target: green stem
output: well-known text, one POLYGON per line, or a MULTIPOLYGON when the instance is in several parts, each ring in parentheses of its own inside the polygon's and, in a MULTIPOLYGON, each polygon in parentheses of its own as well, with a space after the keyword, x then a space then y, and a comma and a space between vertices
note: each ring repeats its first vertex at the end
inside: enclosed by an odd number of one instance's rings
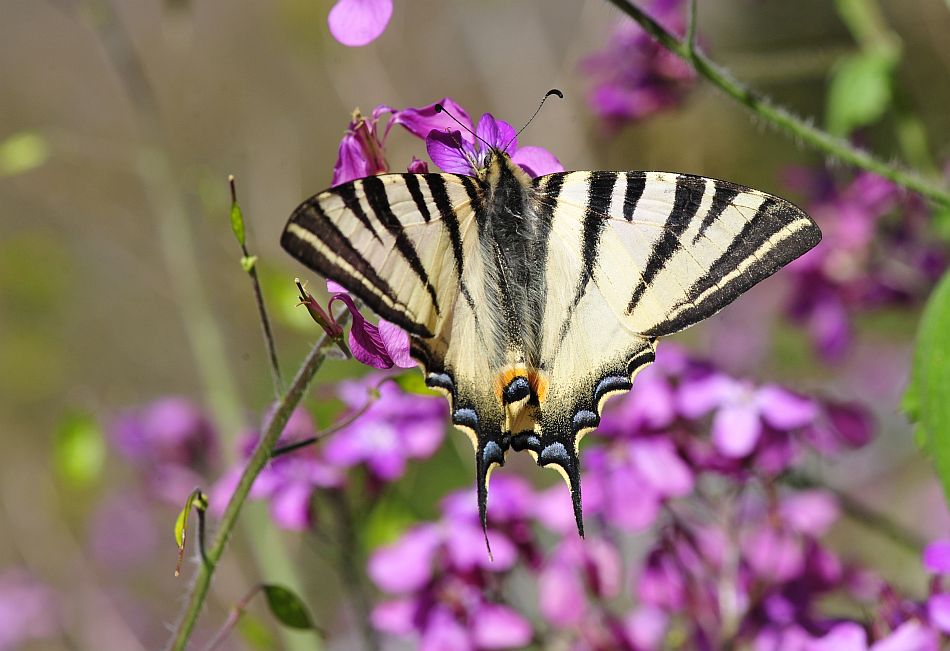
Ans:
POLYGON ((687 43, 668 31, 638 7, 627 0, 607 0, 638 23, 648 33, 667 49, 689 63, 698 74, 760 117, 798 138, 804 143, 844 162, 877 174, 944 206, 950 206, 950 190, 920 176, 916 173, 890 164, 840 138, 833 136, 767 99, 734 79, 720 66, 698 51, 691 51, 687 43))
MULTIPOLYGON (((241 510, 255 480, 270 459, 275 445, 293 411, 301 401, 306 391, 326 357, 327 350, 334 342, 325 335, 310 351, 285 394, 265 424, 263 435, 247 464, 221 519, 216 537, 207 552, 207 562, 202 564, 191 589, 186 609, 176 628, 170 647, 173 651, 183 651, 197 621, 209 589, 212 577, 238 519, 241 510)), ((338 322, 346 319, 345 314, 338 322)))
POLYGON ((697 0, 689 0, 687 19, 688 19, 687 25, 686 46, 687 60, 692 60, 695 55, 696 36, 697 24, 697 0))

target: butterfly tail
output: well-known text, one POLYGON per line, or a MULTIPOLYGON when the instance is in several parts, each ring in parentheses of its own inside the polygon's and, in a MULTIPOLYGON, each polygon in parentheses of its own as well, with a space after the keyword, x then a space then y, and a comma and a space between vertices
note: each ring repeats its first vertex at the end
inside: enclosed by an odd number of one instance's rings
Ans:
POLYGON ((492 554, 487 533, 487 509, 488 485, 491 473, 495 466, 503 466, 505 462, 505 454, 508 448, 508 440, 498 431, 497 436, 489 437, 479 437, 481 440, 476 454, 477 488, 479 515, 485 537, 486 545, 490 558, 492 554))

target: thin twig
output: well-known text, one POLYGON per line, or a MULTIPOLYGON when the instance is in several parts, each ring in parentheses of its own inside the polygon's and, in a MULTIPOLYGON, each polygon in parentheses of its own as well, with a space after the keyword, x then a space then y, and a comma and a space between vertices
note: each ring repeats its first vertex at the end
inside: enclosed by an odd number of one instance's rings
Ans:
POLYGON ((205 648, 205 651, 214 651, 227 637, 234 628, 250 602, 257 593, 260 592, 263 586, 259 583, 249 590, 230 610, 224 624, 222 626, 205 648))
POLYGON ((863 150, 810 124, 802 118, 777 105, 734 79, 720 66, 698 51, 690 51, 688 44, 667 30, 638 7, 627 0, 607 0, 638 23, 648 33, 667 49, 689 63, 697 73, 760 117, 799 138, 804 143, 844 162, 875 173, 944 206, 950 206, 950 190, 920 176, 916 173, 890 164, 863 150))
POLYGON ((328 436, 337 432, 353 423, 364 414, 381 397, 379 391, 381 385, 392 378, 385 378, 377 383, 373 390, 369 392, 369 396, 366 402, 356 411, 351 414, 347 417, 313 436, 275 449, 272 453, 273 458, 292 452, 320 441, 328 436))
MULTIPOLYGON (((207 555, 207 563, 201 566, 191 589, 185 612, 176 627, 169 648, 175 651, 184 650, 202 609, 215 570, 235 526, 244 503, 256 478, 270 459, 274 445, 283 431, 292 412, 302 400, 303 396, 326 357, 327 349, 333 344, 329 337, 324 336, 313 347, 295 376, 287 391, 265 424, 263 435, 247 464, 221 519, 218 531, 207 555)), ((349 318, 345 311, 337 320, 342 322, 349 318)))
POLYGON ((687 24, 686 47, 687 45, 686 56, 687 60, 692 61, 695 55, 697 23, 697 0, 689 0, 687 18, 687 24))
MULTIPOLYGON (((278 399, 283 393, 283 384, 281 376, 275 342, 257 272, 257 266, 252 262, 245 268, 251 280, 265 344, 268 354, 275 395, 278 399)), ((232 210, 237 204, 235 176, 229 175, 228 179, 230 190, 232 210)), ((244 260, 253 260, 242 237, 240 244, 244 260)))

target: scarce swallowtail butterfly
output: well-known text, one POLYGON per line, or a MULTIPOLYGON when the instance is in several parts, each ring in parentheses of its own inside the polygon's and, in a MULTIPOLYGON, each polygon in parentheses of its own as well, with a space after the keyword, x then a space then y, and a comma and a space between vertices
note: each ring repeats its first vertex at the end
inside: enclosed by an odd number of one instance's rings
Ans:
POLYGON ((527 450, 541 466, 558 470, 569 485, 578 532, 583 536, 578 442, 597 426, 607 397, 630 390, 636 374, 654 361, 657 340, 713 315, 754 285, 815 246, 822 236, 812 218, 784 199, 729 182, 687 174, 635 171, 572 171, 531 178, 504 151, 492 148, 475 176, 441 173, 379 175, 344 183, 311 197, 294 211, 281 238, 282 247, 309 268, 347 288, 382 317, 409 331, 412 356, 421 364, 427 385, 448 397, 453 423, 470 437, 476 452, 477 496, 481 521, 485 527, 489 474, 504 463, 508 450, 527 450))

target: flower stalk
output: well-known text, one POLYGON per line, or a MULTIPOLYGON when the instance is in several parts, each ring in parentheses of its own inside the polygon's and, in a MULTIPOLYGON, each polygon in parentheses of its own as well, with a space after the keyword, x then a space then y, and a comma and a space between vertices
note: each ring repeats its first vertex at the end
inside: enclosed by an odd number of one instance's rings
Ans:
MULTIPOLYGON (((681 39, 674 35, 629 0, 607 0, 612 4, 632 18, 649 34, 668 50, 683 59, 700 75, 741 104, 768 122, 795 136, 808 145, 851 165, 873 172, 923 196, 940 205, 950 207, 950 190, 922 177, 916 173, 888 163, 840 138, 814 126, 804 119, 777 105, 732 77, 726 70, 692 47, 690 38, 681 39)), ((695 31, 695 19, 691 22, 695 31)))
MULTIPOLYGON (((239 515, 254 482, 258 475, 270 459, 275 445, 293 411, 301 401, 307 389, 326 358, 328 349, 334 342, 325 335, 313 347, 297 372, 292 382, 265 424, 264 433, 247 464, 221 519, 218 531, 192 586, 184 614, 177 625, 169 648, 173 651, 184 651, 207 596, 212 577, 238 519, 239 515)), ((345 313, 337 318, 337 322, 345 321, 349 316, 345 313)))

